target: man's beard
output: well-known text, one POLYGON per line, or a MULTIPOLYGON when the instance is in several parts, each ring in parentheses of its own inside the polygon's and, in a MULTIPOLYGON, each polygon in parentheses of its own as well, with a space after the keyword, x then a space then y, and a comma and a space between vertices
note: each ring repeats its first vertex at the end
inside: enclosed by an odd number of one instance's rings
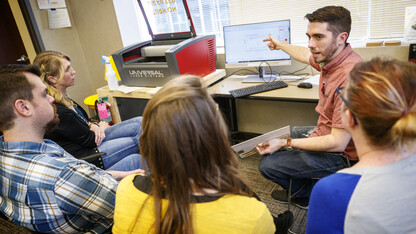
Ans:
POLYGON ((54 112, 54 118, 50 121, 49 121, 45 127, 45 133, 47 134, 51 133, 54 129, 59 123, 60 121, 59 117, 57 113, 57 109, 55 105, 53 104, 52 104, 54 112))
POLYGON ((321 52, 322 53, 320 54, 325 56, 323 60, 321 61, 317 61, 315 57, 314 61, 317 63, 322 63, 327 64, 335 58, 332 58, 335 53, 336 53, 338 48, 336 44, 336 40, 335 40, 331 43, 330 47, 325 50, 321 52))

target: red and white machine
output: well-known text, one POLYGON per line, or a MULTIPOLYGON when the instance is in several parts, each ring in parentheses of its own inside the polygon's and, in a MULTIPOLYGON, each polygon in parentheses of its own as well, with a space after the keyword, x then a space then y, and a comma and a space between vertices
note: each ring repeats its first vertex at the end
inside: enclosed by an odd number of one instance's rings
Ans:
POLYGON ((120 76, 123 84, 129 86, 150 86, 152 87, 161 86, 174 77, 179 75, 188 74, 197 75, 202 77, 216 71, 216 52, 215 35, 197 36, 194 28, 187 4, 185 0, 138 0, 141 9, 147 24, 152 40, 147 41, 135 44, 122 49, 112 54, 112 56, 120 76))

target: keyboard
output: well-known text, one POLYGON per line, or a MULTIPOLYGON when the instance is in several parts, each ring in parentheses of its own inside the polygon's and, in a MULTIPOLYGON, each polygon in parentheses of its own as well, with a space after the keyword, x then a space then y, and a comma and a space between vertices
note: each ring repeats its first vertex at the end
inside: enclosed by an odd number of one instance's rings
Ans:
POLYGON ((273 90, 287 87, 288 85, 284 82, 280 80, 276 80, 278 81, 269 82, 258 85, 242 88, 228 91, 235 98, 247 96, 249 95, 263 92, 273 90))

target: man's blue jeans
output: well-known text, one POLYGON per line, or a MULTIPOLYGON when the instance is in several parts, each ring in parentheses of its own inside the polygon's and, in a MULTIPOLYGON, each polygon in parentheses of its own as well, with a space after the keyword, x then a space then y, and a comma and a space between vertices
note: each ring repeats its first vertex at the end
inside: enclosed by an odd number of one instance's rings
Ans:
MULTIPOLYGON (((340 153, 309 151, 294 149, 291 151, 287 151, 283 149, 269 155, 267 155, 260 161, 259 166, 260 173, 267 179, 278 184, 287 190, 289 187, 289 179, 292 178, 292 190, 290 194, 301 197, 309 197, 315 182, 310 178, 321 178, 332 174, 346 166, 340 153)), ((291 138, 304 138, 306 133, 314 127, 303 126, 301 127, 291 127, 291 138)))
POLYGON ((102 156, 103 163, 106 170, 114 170, 125 171, 134 170, 142 167, 141 162, 141 157, 138 153, 139 147, 139 137, 141 133, 141 127, 142 117, 136 117, 116 124, 107 128, 105 131, 105 137, 102 143, 96 148, 101 152, 105 152, 106 154, 102 156))

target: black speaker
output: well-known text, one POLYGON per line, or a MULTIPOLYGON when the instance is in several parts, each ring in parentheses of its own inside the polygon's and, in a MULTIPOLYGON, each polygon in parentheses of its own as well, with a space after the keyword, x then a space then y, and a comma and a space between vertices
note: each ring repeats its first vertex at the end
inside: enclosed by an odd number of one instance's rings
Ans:
POLYGON ((414 63, 416 64, 416 44, 410 44, 409 47, 409 62, 414 63))

